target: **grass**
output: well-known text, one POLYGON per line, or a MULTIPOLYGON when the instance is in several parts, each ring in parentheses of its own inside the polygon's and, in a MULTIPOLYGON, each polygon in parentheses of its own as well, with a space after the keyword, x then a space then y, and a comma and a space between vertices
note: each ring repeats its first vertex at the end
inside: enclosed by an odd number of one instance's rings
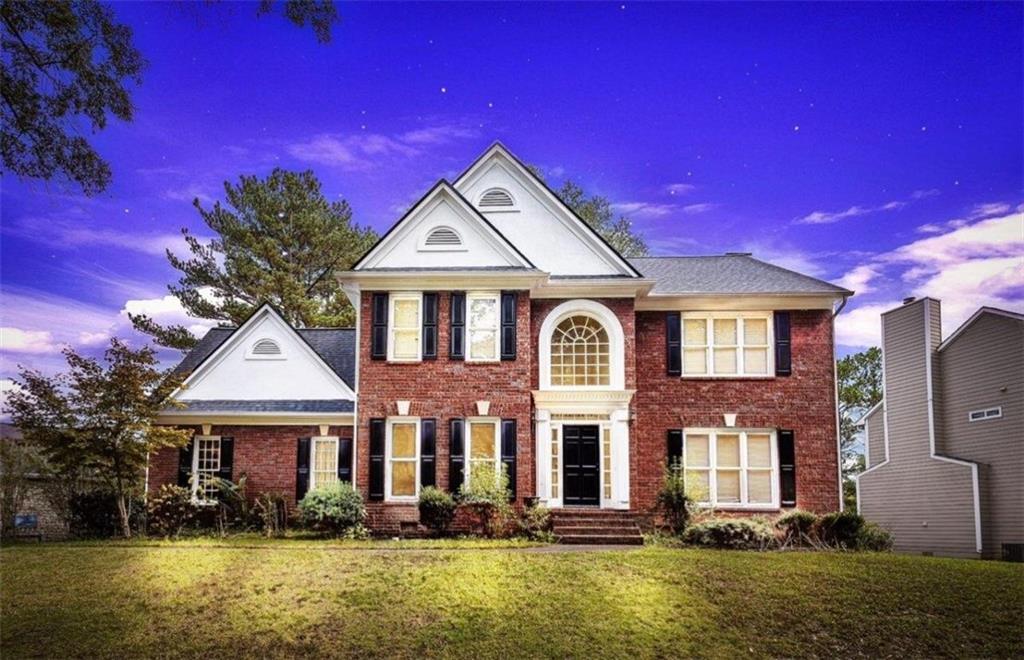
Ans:
POLYGON ((148 545, 100 543, 8 547, 0 550, 2 588, 0 657, 265 655, 546 657, 777 656, 1021 657, 1024 651, 1024 565, 879 554, 823 553, 750 553, 649 547, 634 551, 576 553, 496 547, 473 549, 465 541, 427 552, 407 552, 423 544, 383 545, 368 553, 351 541, 330 544, 290 541, 246 545, 196 540, 148 545))

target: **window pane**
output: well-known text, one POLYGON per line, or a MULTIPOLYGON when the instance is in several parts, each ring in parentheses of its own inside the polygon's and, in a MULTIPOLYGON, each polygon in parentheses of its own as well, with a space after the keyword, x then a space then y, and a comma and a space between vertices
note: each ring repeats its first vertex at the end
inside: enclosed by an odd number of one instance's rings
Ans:
POLYGON ((709 493, 709 471, 685 471, 685 490, 688 498, 694 501, 701 502, 706 502, 710 500, 709 493))
POLYGON ((689 467, 705 467, 709 466, 708 435, 687 435, 685 439, 686 451, 686 465, 689 467))
POLYGON ((316 440, 314 445, 315 449, 314 454, 314 470, 320 472, 335 472, 337 460, 337 447, 335 442, 330 440, 316 440))
POLYGON ((392 463, 392 495, 397 496, 414 496, 416 493, 416 485, 415 481, 416 461, 396 461, 392 463))
POLYGON ((771 476, 769 471, 750 471, 747 476, 748 492, 748 503, 755 504, 765 504, 771 502, 771 476))
POLYGON ((762 348, 760 349, 744 349, 744 369, 746 374, 767 374, 767 349, 762 348))
POLYGON ((707 369, 706 358, 706 349, 686 349, 684 352, 684 371, 688 374, 705 374, 707 369))
POLYGON ((393 323, 395 327, 410 328, 419 326, 419 301, 415 300, 403 300, 399 299, 394 301, 394 316, 393 323))
POLYGON ((740 500, 740 482, 739 471, 727 471, 719 470, 716 475, 717 481, 717 504, 730 503, 738 503, 740 500))
POLYGON ((419 330, 410 330, 408 331, 395 331, 393 353, 395 357, 418 357, 419 330))
POLYGON ((717 437, 717 467, 740 467, 739 436, 732 434, 719 434, 717 437))
POLYGON ((737 319, 714 319, 713 325, 714 329, 714 344, 724 346, 737 344, 737 319))
POLYGON ((589 317, 580 315, 569 317, 558 324, 551 337, 551 381, 553 385, 585 386, 606 385, 610 383, 609 367, 610 369, 609 341, 607 333, 601 324, 589 317))
POLYGON ((496 358, 496 332, 492 330, 476 330, 470 332, 470 357, 473 359, 492 359, 496 358))
POLYGON ((497 327, 497 303, 495 299, 471 299, 470 304, 470 328, 488 328, 492 329, 497 327))
POLYGON ((744 343, 747 345, 767 345, 768 341, 767 328, 767 320, 763 319, 751 319, 749 318, 744 320, 744 343))
POLYGON ((706 319, 684 319, 684 343, 687 345, 705 345, 707 341, 706 319))
POLYGON ((415 458, 416 454, 416 428, 415 424, 394 424, 392 428, 392 458, 415 458))
POLYGON ((716 374, 735 374, 737 371, 736 349, 714 349, 714 370, 716 374))
POLYGON ((471 435, 471 441, 470 454, 472 459, 492 459, 496 457, 495 436, 495 426, 491 423, 470 423, 471 435))
POLYGON ((760 468, 767 468, 771 467, 770 451, 770 436, 765 434, 748 434, 747 439, 747 458, 749 467, 760 468))

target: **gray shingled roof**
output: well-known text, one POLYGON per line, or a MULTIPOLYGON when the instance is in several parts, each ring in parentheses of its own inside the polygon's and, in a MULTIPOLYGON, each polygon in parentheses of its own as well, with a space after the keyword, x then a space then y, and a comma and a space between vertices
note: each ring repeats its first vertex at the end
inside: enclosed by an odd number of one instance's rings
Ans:
POLYGON ((354 402, 347 400, 191 400, 179 402, 185 406, 168 410, 172 413, 209 412, 234 413, 239 412, 286 412, 309 413, 352 413, 354 402))
POLYGON ((658 294, 826 294, 851 295, 852 292, 824 281, 764 262, 744 253, 716 256, 666 257, 651 257, 629 258, 630 263, 647 278, 654 279, 656 283, 651 293, 658 294))
MULTIPOLYGON (((353 389, 355 381, 355 330, 351 328, 304 328, 297 331, 300 335, 338 376, 353 389)), ((190 373, 204 361, 234 332, 235 328, 218 327, 210 329, 186 357, 174 369, 175 373, 190 373)))

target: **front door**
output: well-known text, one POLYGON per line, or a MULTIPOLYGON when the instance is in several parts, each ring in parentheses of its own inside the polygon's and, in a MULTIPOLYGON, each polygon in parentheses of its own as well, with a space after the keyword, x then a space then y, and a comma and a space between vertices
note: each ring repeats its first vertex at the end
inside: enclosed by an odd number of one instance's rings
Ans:
POLYGON ((599 427, 595 425, 567 425, 562 428, 564 493, 563 504, 568 505, 599 505, 600 484, 599 479, 599 427))

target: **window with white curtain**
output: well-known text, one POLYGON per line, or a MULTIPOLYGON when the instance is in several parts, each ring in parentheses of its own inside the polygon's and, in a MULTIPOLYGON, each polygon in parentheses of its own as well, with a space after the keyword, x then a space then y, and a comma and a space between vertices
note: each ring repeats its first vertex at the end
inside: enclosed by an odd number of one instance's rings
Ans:
POLYGON ((390 302, 388 352, 388 359, 394 361, 417 361, 421 359, 422 297, 420 293, 406 294, 390 295, 390 302))
POLYGON ((470 482, 474 475, 487 474, 493 473, 496 479, 500 466, 500 454, 499 445, 500 437, 498 420, 489 420, 469 420, 468 446, 466 447, 469 463, 469 468, 466 472, 466 483, 470 482))
POLYGON ((767 376, 773 374, 772 327, 772 316, 771 312, 745 313, 698 313, 684 312, 682 316, 683 376, 767 376))
POLYGON ((316 437, 312 439, 311 452, 311 477, 310 490, 331 485, 338 481, 337 469, 338 437, 316 437))
POLYGON ((221 456, 220 452, 221 444, 219 436, 195 436, 193 446, 192 496, 194 500, 202 502, 211 500, 216 496, 218 489, 216 478, 221 465, 221 456))
POLYGON ((775 431, 769 430, 698 429, 684 430, 684 472, 687 491, 695 501, 715 507, 775 508, 779 506, 778 495, 778 462, 775 431))
POLYGON ((499 357, 499 326, 500 316, 499 311, 500 299, 498 293, 469 293, 467 297, 468 305, 468 340, 467 361, 497 361, 499 357))

